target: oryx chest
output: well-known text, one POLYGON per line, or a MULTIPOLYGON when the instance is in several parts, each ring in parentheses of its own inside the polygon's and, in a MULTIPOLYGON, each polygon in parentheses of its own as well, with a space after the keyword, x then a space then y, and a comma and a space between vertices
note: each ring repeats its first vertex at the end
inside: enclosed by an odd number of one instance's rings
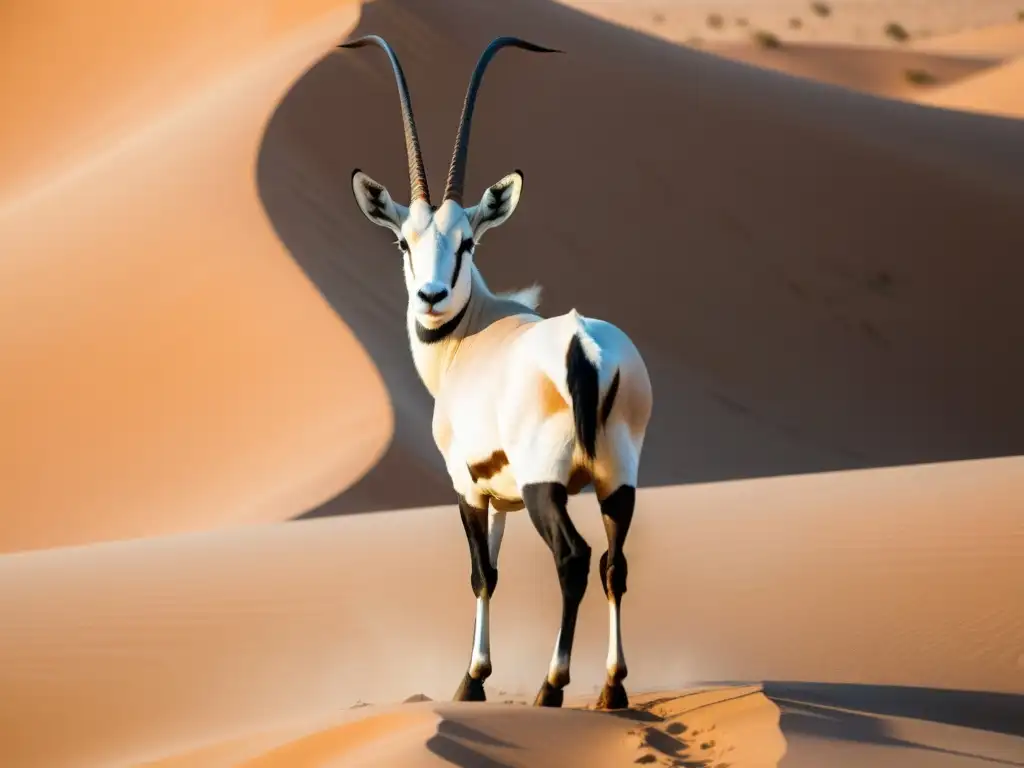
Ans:
POLYGON ((474 402, 475 398, 467 398, 453 414, 435 408, 434 421, 434 433, 435 441, 444 458, 454 489, 468 499, 480 501, 481 497, 489 498, 496 508, 521 506, 521 496, 518 485, 500 438, 497 415, 492 405, 484 402, 474 402))

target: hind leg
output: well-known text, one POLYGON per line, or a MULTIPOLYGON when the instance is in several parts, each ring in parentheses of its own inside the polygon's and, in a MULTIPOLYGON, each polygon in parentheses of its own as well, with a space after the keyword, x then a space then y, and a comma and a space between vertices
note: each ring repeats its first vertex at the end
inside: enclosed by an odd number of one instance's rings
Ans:
POLYGON ((569 519, 566 505, 568 497, 565 485, 554 482, 526 484, 523 488, 523 497, 532 522, 547 544, 553 555, 561 588, 563 605, 561 624, 548 674, 535 700, 534 705, 560 707, 563 701, 563 690, 570 680, 570 661, 580 603, 586 590, 592 550, 569 519))
POLYGON ((608 540, 608 550, 600 557, 599 572, 609 608, 609 642, 607 660, 607 680, 597 702, 597 709, 620 709, 628 707, 628 698, 622 682, 628 673, 623 651, 621 632, 621 611, 622 597, 626 590, 627 562, 623 549, 633 515, 635 500, 635 487, 623 484, 600 502, 601 513, 608 540))

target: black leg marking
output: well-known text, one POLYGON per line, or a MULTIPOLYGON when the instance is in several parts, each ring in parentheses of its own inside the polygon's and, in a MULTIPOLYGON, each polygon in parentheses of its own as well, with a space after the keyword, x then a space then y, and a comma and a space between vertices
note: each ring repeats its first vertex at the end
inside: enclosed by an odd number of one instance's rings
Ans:
MULTIPOLYGON (((622 597, 627 588, 627 562, 623 549, 633 515, 636 492, 634 486, 622 485, 600 503, 602 516, 607 536, 609 549, 600 558, 599 571, 606 596, 617 612, 621 607, 622 597)), ((624 661, 608 671, 608 677, 597 702, 597 709, 620 709, 628 707, 628 696, 621 681, 628 675, 624 661)), ((617 643, 619 637, 611 636, 608 642, 617 643)))
MULTIPOLYGON (((498 578, 497 570, 492 566, 488 544, 488 510, 475 507, 460 495, 459 506, 462 523, 467 537, 471 562, 471 584, 475 597, 493 596, 498 578)), ((462 682, 453 697, 455 701, 486 701, 483 683, 492 670, 487 668, 476 670, 476 677, 471 674, 472 670, 467 671, 462 682)))
POLYGON ((566 508, 568 496, 565 486, 557 483, 526 484, 522 489, 523 498, 533 524, 552 552, 557 570, 563 598, 563 608, 560 631, 552 667, 535 700, 535 705, 559 707, 562 703, 562 690, 569 681, 569 664, 580 603, 586 591, 591 554, 591 548, 573 525, 566 508))

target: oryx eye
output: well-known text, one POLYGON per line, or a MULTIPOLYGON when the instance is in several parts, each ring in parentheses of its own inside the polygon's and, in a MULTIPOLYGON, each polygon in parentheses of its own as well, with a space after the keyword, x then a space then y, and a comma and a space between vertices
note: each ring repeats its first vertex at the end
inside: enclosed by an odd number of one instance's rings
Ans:
POLYGON ((403 253, 407 253, 409 248, 407 242, 404 238, 400 238, 398 242, 398 246, 403 253))

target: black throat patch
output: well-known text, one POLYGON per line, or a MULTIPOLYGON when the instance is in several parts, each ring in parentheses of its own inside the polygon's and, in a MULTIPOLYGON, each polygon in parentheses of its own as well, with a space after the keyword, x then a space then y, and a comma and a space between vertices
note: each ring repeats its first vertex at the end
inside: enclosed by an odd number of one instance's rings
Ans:
POLYGON ((470 302, 468 298, 462 309, 448 321, 436 328, 431 329, 424 326, 417 320, 415 322, 415 327, 417 339, 424 344, 433 344, 443 340, 453 333, 457 328, 463 319, 468 309, 470 302))

